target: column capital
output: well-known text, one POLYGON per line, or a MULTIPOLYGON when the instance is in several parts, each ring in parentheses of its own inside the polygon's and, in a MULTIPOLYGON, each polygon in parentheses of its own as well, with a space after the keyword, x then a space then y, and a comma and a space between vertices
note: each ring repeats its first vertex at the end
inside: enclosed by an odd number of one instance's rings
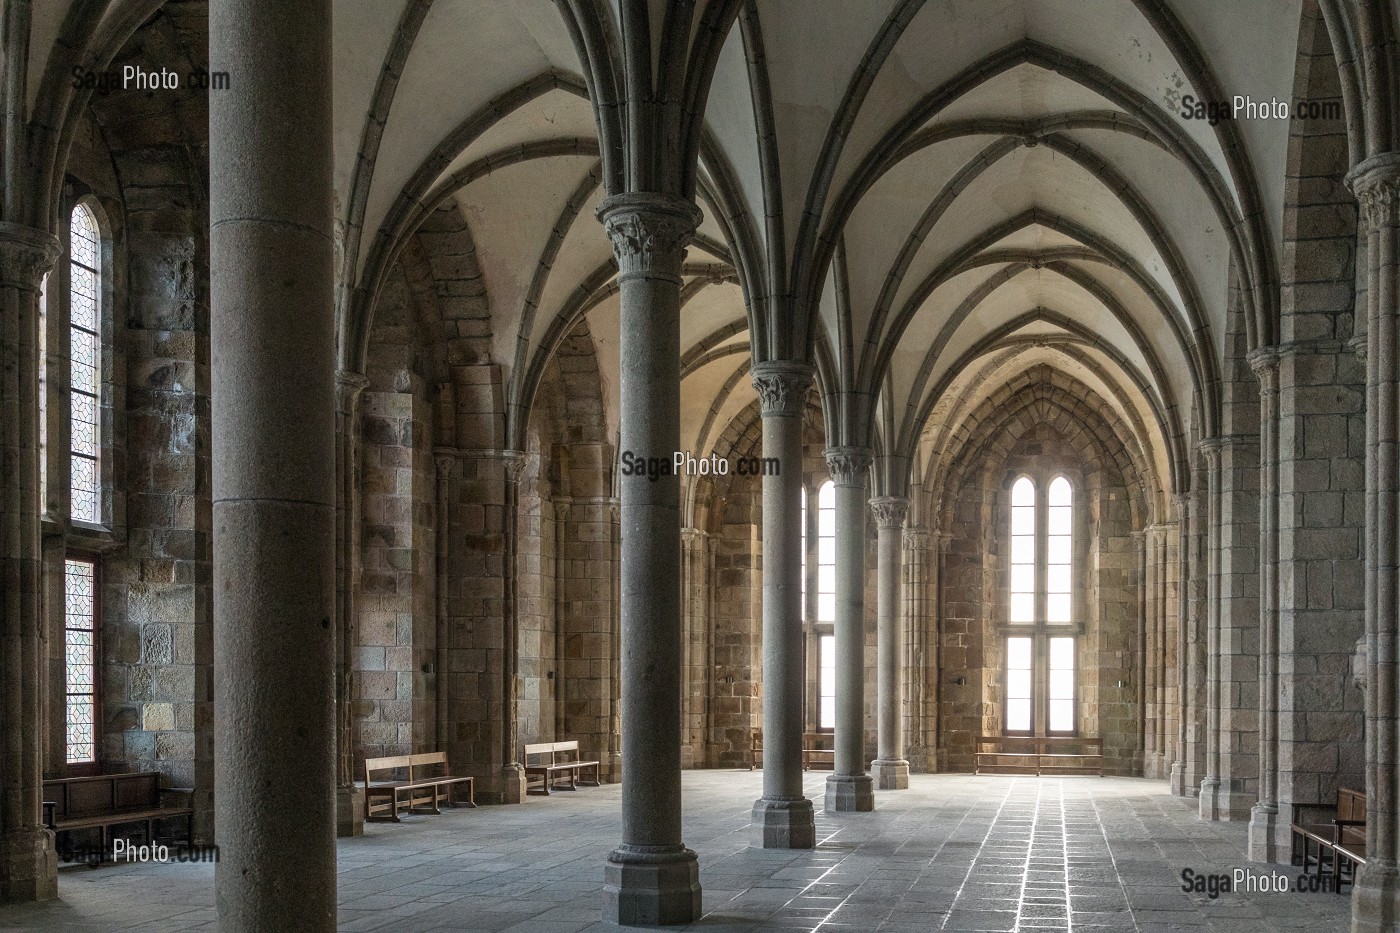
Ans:
POLYGON ((933 541, 937 533, 926 528, 916 527, 905 528, 903 535, 903 546, 906 551, 924 552, 931 549, 933 541))
POLYGON ((899 529, 904 523, 909 507, 909 501, 907 497, 887 496, 871 498, 869 503, 876 520, 878 529, 899 529))
POLYGON ((1248 364, 1260 382, 1260 389, 1261 395, 1271 395, 1277 391, 1278 373, 1279 364, 1285 352, 1282 347, 1272 346, 1258 348, 1251 352, 1247 357, 1248 364))
POLYGON ((551 498, 550 502, 553 510, 554 517, 556 521, 567 519, 575 500, 571 497, 562 495, 558 495, 551 498))
POLYGON ((30 291, 38 291, 44 275, 52 268, 62 249, 57 238, 46 231, 10 222, 0 221, 0 287, 14 287, 30 291))
POLYGON ((826 448, 824 452, 831 478, 837 486, 863 486, 867 472, 872 461, 869 449, 864 447, 839 446, 826 448))
POLYGON ((1384 226, 1400 224, 1400 153, 1390 152, 1370 157, 1357 165, 1346 176, 1345 183, 1358 200, 1362 227, 1368 233, 1375 232, 1384 226))
POLYGON ((763 417, 800 417, 814 378, 814 368, 809 364, 792 361, 761 361, 752 366, 752 383, 760 399, 760 412, 763 417))
POLYGON ((337 370, 336 377, 337 409, 338 413, 347 415, 353 414, 360 396, 369 383, 368 377, 360 373, 344 370, 337 370))
POLYGON ((692 527, 684 527, 680 530, 680 534, 683 545, 688 548, 692 548, 699 544, 703 544, 711 535, 704 530, 692 527))
POLYGON ((631 276, 666 277, 678 282, 685 250, 702 218, 701 210, 689 199, 660 193, 635 192, 610 196, 598 206, 597 215, 610 239, 618 266, 620 280, 631 276))

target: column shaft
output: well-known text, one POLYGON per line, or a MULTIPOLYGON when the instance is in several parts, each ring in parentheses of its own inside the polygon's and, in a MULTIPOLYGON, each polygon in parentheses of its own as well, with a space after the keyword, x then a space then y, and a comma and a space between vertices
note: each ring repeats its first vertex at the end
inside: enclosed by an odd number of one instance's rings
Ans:
MULTIPOLYGON (((621 494, 621 626, 623 841, 609 856, 605 874, 605 918, 623 924, 689 923, 700 915, 700 895, 696 856, 681 843, 681 667, 680 490, 677 476, 663 476, 655 482, 640 475, 623 478, 621 494)), ((618 261, 621 311, 621 448, 644 461, 659 457, 668 466, 679 444, 679 325, 681 264, 687 242, 698 224, 700 211, 687 201, 661 195, 633 194, 611 197, 598 209, 618 261)))
POLYGON ((778 469, 763 476, 763 740, 763 796, 755 803, 752 816, 754 845, 770 848, 809 848, 815 845, 813 806, 802 790, 802 748, 804 659, 802 650, 801 515, 802 413, 812 378, 809 365, 766 361, 754 366, 753 383, 759 395, 763 429, 763 457, 776 459, 778 469))
POLYGON ((869 452, 862 448, 831 448, 825 452, 835 488, 836 549, 835 704, 834 773, 828 779, 825 804, 827 811, 867 811, 874 808, 873 783, 864 766, 864 661, 865 479, 870 463, 869 452))
POLYGON ((210 9, 211 66, 232 73, 232 88, 210 94, 214 633, 215 658, 216 826, 222 855, 214 876, 219 928, 224 931, 333 930, 336 922, 334 673, 335 669, 335 433, 331 109, 331 3, 321 0, 288 5, 275 0, 224 0, 210 9))
POLYGON ((1249 857, 1257 861, 1276 861, 1279 853, 1278 761, 1279 657, 1278 514, 1279 510, 1278 373, 1279 358, 1275 348, 1267 348, 1252 356, 1250 362, 1260 381, 1261 474, 1260 509, 1259 740, 1259 788, 1257 801, 1250 811, 1249 857))
POLYGON ((0 902, 45 900, 57 896, 57 865, 53 834, 40 824, 42 731, 40 671, 43 612, 39 486, 39 286, 60 251, 57 241, 45 232, 0 221, 0 478, 4 507, 0 509, 0 669, 0 715, 5 725, 0 743, 0 902))
POLYGON ((1356 167, 1346 179, 1360 201, 1362 226, 1366 235, 1367 388, 1366 539, 1366 677, 1367 861, 1358 876, 1353 897, 1353 933, 1393 930, 1400 926, 1400 873, 1397 840, 1400 834, 1398 749, 1396 731, 1400 710, 1397 675, 1397 639, 1400 634, 1400 605, 1397 601, 1397 571, 1400 567, 1400 401, 1400 361, 1397 357, 1397 287, 1400 274, 1400 152, 1371 157, 1356 167))
POLYGON ((359 585, 360 541, 359 401, 369 380, 361 374, 342 371, 337 373, 336 452, 336 682, 337 772, 336 804, 338 837, 362 836, 364 826, 363 793, 354 780, 354 655, 356 644, 356 597, 359 585))
POLYGON ((904 628, 902 615, 901 568, 903 523, 908 511, 909 499, 901 497, 881 497, 870 500, 877 523, 877 757, 871 764, 871 771, 877 787, 881 789, 906 789, 909 785, 909 764, 904 755, 903 711, 904 677, 904 628))
POLYGON ((1201 781, 1198 806, 1201 819, 1216 820, 1221 818, 1219 806, 1220 788, 1221 699, 1220 656, 1222 648, 1220 603, 1220 572, 1221 512, 1220 443, 1217 438, 1201 442, 1199 448, 1206 463, 1207 491, 1207 517, 1206 674, 1205 772, 1201 781))

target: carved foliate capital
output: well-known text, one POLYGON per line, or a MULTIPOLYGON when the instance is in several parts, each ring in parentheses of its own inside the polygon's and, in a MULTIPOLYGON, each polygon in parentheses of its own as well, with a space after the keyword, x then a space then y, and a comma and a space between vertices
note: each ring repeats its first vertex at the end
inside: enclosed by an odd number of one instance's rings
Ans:
POLYGON ((1368 348, 1368 339, 1365 333, 1354 336, 1347 343, 1348 348, 1354 353, 1359 362, 1364 364, 1367 360, 1368 348))
POLYGON ((17 288, 37 292, 46 273, 52 269, 61 249, 58 239, 45 231, 13 223, 0 221, 0 286, 17 288))
POLYGON ((824 453, 832 480, 838 486, 864 486, 866 474, 872 461, 869 449, 861 447, 834 447, 825 449, 824 453))
POLYGON ((903 534, 903 550, 921 552, 931 550, 933 535, 929 529, 913 527, 905 530, 903 534))
POLYGON ((1384 153, 1365 160, 1354 168, 1347 176, 1346 183, 1358 200, 1362 227, 1369 235, 1386 226, 1395 226, 1400 223, 1400 153, 1384 153))
POLYGON ((1248 364, 1260 382, 1260 390, 1261 396, 1271 396, 1277 393, 1279 364, 1282 355, 1279 347, 1264 347, 1250 353, 1247 359, 1248 364))
POLYGON ((527 462, 524 452, 513 450, 504 450, 499 452, 506 478, 510 482, 518 482, 524 474, 527 462))
POLYGON ((458 473, 458 465, 461 459, 460 453, 452 448, 439 447, 434 449, 433 456, 437 476, 439 480, 451 478, 458 473))
POLYGON ((752 382, 760 401, 761 416, 800 417, 813 381, 813 367, 804 363, 780 361, 767 361, 754 364, 752 371, 752 382))
POLYGON ((369 382, 368 378, 362 374, 339 369, 336 374, 337 409, 338 413, 346 415, 354 414, 359 398, 369 382))
POLYGON ((897 529, 903 526, 909 507, 909 501, 906 497, 885 496, 873 498, 869 501, 878 528, 885 529, 897 529))
POLYGON ((689 200, 657 193, 629 193, 606 198, 598 208, 597 215, 611 241, 621 280, 633 275, 668 277, 679 283, 684 252, 702 217, 700 209, 689 200))

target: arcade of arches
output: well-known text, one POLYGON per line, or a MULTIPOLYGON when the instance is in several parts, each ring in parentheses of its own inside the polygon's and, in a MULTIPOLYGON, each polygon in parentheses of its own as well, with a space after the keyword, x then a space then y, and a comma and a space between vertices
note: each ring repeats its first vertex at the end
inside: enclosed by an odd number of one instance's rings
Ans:
POLYGON ((751 846, 810 850, 825 812, 855 821, 931 780, 973 772, 979 735, 1099 738, 1105 774, 1156 780, 1206 822, 1241 823, 1250 861, 1289 862, 1291 806, 1365 790, 1367 859, 1349 897, 1354 931, 1400 930, 1400 65, 1400 10, 1380 0, 510 0, 3 0, 3 209, 0 230, 0 899, 62 899, 68 882, 42 814, 43 781, 108 771, 155 771, 194 806, 194 837, 220 847, 214 882, 220 930, 333 929, 337 837, 363 834, 363 760, 440 749, 486 804, 525 804, 524 743, 574 740, 621 794, 616 846, 597 865, 603 916, 623 924, 688 923, 701 915, 703 867, 682 837, 682 771, 754 765, 751 846), (1213 120, 1192 106, 1238 96, 1294 108, 1213 120), (835 759, 816 796, 801 760, 813 732, 835 759))

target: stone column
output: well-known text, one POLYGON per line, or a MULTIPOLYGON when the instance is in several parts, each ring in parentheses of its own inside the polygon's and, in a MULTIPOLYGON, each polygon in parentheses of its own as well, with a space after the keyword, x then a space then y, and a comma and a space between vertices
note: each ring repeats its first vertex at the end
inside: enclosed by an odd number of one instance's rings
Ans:
POLYGON ((1197 571, 1189 559, 1194 534, 1189 495, 1178 492, 1173 498, 1177 522, 1176 573, 1177 585, 1177 671, 1174 680, 1177 691, 1177 728, 1175 756, 1170 775, 1172 793, 1181 797, 1195 791, 1197 778, 1193 761, 1196 727, 1199 711, 1195 703, 1196 689, 1200 673, 1194 661, 1194 652, 1198 642, 1191 630, 1191 601, 1188 590, 1197 571))
POLYGON ((354 654, 356 643, 355 613, 360 567, 360 458, 359 401, 369 381, 364 375, 341 370, 336 375, 337 400, 336 417, 336 685, 337 763, 336 812, 337 837, 362 836, 364 824, 364 796, 354 776, 354 654))
POLYGON ((518 547, 519 485, 525 466, 525 457, 522 451, 500 451, 505 477, 505 497, 504 526, 505 560, 503 578, 502 683, 501 759, 500 784, 503 804, 517 804, 525 801, 527 785, 518 739, 520 681, 519 676, 519 622, 518 589, 519 582, 518 547))
POLYGON ((763 562, 763 794, 752 810, 752 844, 765 848, 811 848, 816 844, 812 802, 803 794, 802 746, 804 661, 802 627, 801 539, 802 415, 812 380, 812 367, 801 363, 770 361, 754 364, 752 382, 759 396, 763 430, 763 457, 776 459, 778 468, 762 478, 763 562))
POLYGON ((1258 798, 1251 810, 1249 833, 1249 856, 1253 861, 1277 862, 1279 856, 1278 753, 1279 698, 1278 689, 1278 636, 1279 632, 1278 539, 1279 498, 1278 383, 1279 356, 1276 348, 1265 348, 1252 355, 1249 362, 1260 382, 1260 463, 1261 471, 1260 516, 1259 739, 1259 781, 1258 798))
POLYGON ((867 448, 837 447, 824 451, 835 488, 836 552, 836 617, 834 622, 836 711, 834 746, 834 772, 827 780, 825 807, 828 811, 868 811, 874 808, 873 782, 864 765, 864 603, 866 475, 872 459, 867 448))
POLYGON ((51 268, 60 250, 57 240, 47 232, 0 221, 0 482, 3 486, 3 506, 0 510, 0 675, 0 719, 5 725, 0 750, 0 902, 45 900, 57 896, 57 863, 53 836, 40 821, 42 727, 40 669, 44 612, 40 578, 41 542, 39 487, 39 289, 44 274, 51 268))
POLYGON ((331 105, 331 3, 323 0, 288 5, 277 0, 223 0, 210 8, 211 67, 232 73, 232 88, 210 95, 211 328, 216 785, 215 815, 221 857, 214 876, 219 928, 225 931, 334 930, 336 921, 335 802, 335 429, 331 105))
POLYGON ((1199 816, 1204 820, 1221 820, 1220 804, 1221 682, 1220 678, 1221 624, 1219 589, 1221 525, 1220 439, 1212 438, 1200 442, 1198 448, 1204 460, 1207 482, 1206 603, 1206 681, 1205 772, 1201 780, 1198 804, 1199 816))
POLYGON ((1400 153, 1387 153, 1367 159, 1350 172, 1347 182, 1359 200, 1366 253, 1366 351, 1367 377, 1366 551, 1367 727, 1367 863, 1360 871, 1353 894, 1353 932, 1395 930, 1400 924, 1400 871, 1396 841, 1400 836, 1400 776, 1396 732, 1400 711, 1397 677, 1397 637, 1400 633, 1400 604, 1397 600, 1397 571, 1400 567, 1400 457, 1400 400, 1397 396, 1400 362, 1397 356, 1398 250, 1400 235, 1400 153))
POLYGON ((909 763, 904 756, 903 710, 904 678, 904 628, 901 610, 901 553, 903 524, 909 508, 909 500, 903 497, 887 496, 869 500, 878 528, 877 560, 877 756, 870 768, 876 786, 882 789, 907 789, 909 785, 909 763))
MULTIPOLYGON (((621 628, 623 839, 608 857, 605 873, 605 919, 627 925, 690 923, 700 915, 701 896, 696 855, 682 843, 680 745, 681 644, 680 501, 678 476, 666 476, 655 482, 639 477, 623 477, 621 493, 621 628)), ((661 194, 633 193, 608 197, 597 211, 611 241, 619 271, 621 355, 621 447, 640 458, 663 458, 668 464, 679 445, 679 300, 684 250, 700 219, 700 211, 687 200, 661 194)))

